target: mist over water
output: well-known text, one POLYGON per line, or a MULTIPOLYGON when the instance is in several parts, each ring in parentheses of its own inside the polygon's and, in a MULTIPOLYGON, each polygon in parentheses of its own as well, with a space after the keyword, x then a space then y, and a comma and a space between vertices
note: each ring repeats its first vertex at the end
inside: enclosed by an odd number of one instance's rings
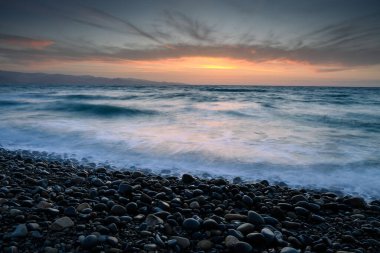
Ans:
POLYGON ((158 173, 169 170, 173 174, 188 172, 199 175, 222 176, 230 178, 239 176, 244 180, 266 179, 272 182, 285 182, 291 186, 325 188, 363 195, 369 198, 380 198, 380 89, 372 88, 265 87, 231 86, 72 86, 5 85, 0 87, 0 145, 10 149, 26 149, 74 155, 79 159, 86 158, 96 162, 106 162, 119 168, 147 168, 158 173))

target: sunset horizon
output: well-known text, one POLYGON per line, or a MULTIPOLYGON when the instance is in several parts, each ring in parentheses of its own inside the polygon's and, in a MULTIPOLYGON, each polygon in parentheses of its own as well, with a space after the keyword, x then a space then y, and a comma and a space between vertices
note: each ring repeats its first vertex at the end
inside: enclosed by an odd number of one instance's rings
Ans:
POLYGON ((89 75, 116 78, 134 78, 158 81, 197 84, 217 84, 288 85, 295 84, 306 85, 361 86, 380 86, 380 49, 379 40, 380 9, 377 1, 366 1, 365 5, 357 1, 289 1, 271 3, 263 1, 206 1, 197 6, 187 1, 169 1, 114 1, 110 4, 99 1, 66 1, 64 5, 53 1, 0 1, 0 69, 9 71, 53 73, 75 75, 89 75))

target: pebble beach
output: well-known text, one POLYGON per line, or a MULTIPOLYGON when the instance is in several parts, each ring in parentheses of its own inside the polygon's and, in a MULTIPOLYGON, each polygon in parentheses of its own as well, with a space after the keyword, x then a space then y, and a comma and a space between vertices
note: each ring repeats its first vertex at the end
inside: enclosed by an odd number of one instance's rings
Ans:
POLYGON ((0 148, 0 243, 2 252, 155 252, 235 252, 239 253, 262 252, 285 253, 308 252, 337 252, 341 253, 356 252, 380 252, 380 200, 373 200, 369 202, 358 196, 341 196, 334 193, 303 189, 293 189, 284 184, 278 185, 271 185, 265 180, 253 183, 241 182, 237 177, 232 183, 222 178, 202 179, 185 173, 180 177, 158 175, 128 170, 111 170, 91 164, 84 164, 72 159, 53 159, 47 153, 33 152, 23 150, 11 151, 0 148))

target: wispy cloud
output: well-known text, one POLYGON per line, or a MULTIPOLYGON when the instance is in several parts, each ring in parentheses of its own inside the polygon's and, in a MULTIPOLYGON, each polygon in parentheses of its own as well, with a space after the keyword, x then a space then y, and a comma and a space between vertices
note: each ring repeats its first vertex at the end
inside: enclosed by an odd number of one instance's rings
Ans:
POLYGON ((0 47, 2 46, 14 48, 38 49, 39 50, 47 47, 55 43, 51 40, 45 40, 37 39, 26 37, 7 34, 0 34, 0 47))
POLYGON ((123 33, 130 32, 143 37, 157 43, 162 44, 160 40, 151 34, 145 31, 126 19, 121 18, 96 8, 82 5, 79 5, 78 9, 82 15, 75 17, 67 16, 77 22, 108 30, 112 30, 123 33))
POLYGON ((191 18, 183 13, 176 11, 170 11, 166 10, 164 13, 164 18, 166 26, 174 29, 176 33, 184 35, 193 39, 197 41, 201 41, 212 42, 213 38, 212 36, 214 31, 212 27, 207 24, 191 18))
POLYGON ((34 10, 43 13, 50 12, 64 19, 106 31, 114 32, 128 36, 135 35, 142 41, 141 45, 124 47, 119 46, 99 45, 95 41, 93 44, 46 40, 42 40, 13 35, 0 34, 0 56, 10 61, 22 63, 35 61, 66 60, 84 61, 93 59, 107 61, 134 60, 156 60, 174 58, 199 56, 212 57, 224 57, 244 60, 254 62, 261 62, 277 60, 287 60, 301 62, 316 65, 329 65, 328 69, 317 67, 317 71, 322 72, 342 71, 357 66, 380 65, 380 13, 378 12, 326 25, 293 39, 293 43, 283 43, 280 36, 274 32, 268 32, 268 39, 262 40, 249 25, 241 27, 240 34, 223 29, 223 20, 218 25, 210 24, 210 19, 199 17, 194 13, 186 14, 180 10, 163 11, 158 22, 149 26, 149 22, 142 24, 103 10, 97 7, 87 6, 73 2, 66 6, 57 6, 53 4, 43 4, 39 3, 34 6, 34 10), (233 39, 229 40, 222 39, 234 35, 233 39), (8 46, 15 44, 18 48, 8 46))

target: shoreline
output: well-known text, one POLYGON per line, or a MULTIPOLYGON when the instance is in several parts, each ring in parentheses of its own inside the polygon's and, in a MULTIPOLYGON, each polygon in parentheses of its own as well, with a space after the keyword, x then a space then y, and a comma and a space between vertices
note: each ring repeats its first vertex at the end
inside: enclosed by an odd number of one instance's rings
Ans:
POLYGON ((57 160, 45 158, 38 152, 10 151, 0 147, 0 220, 2 224, 0 230, 0 243, 2 252, 179 252, 260 252, 264 251, 285 253, 308 252, 380 252, 380 200, 366 202, 362 197, 340 196, 331 192, 290 188, 284 185, 271 185, 265 180, 255 183, 233 183, 221 178, 211 179, 196 178, 186 173, 182 178, 143 173, 139 171, 121 170, 108 170, 104 168, 90 168, 66 159, 57 160))

